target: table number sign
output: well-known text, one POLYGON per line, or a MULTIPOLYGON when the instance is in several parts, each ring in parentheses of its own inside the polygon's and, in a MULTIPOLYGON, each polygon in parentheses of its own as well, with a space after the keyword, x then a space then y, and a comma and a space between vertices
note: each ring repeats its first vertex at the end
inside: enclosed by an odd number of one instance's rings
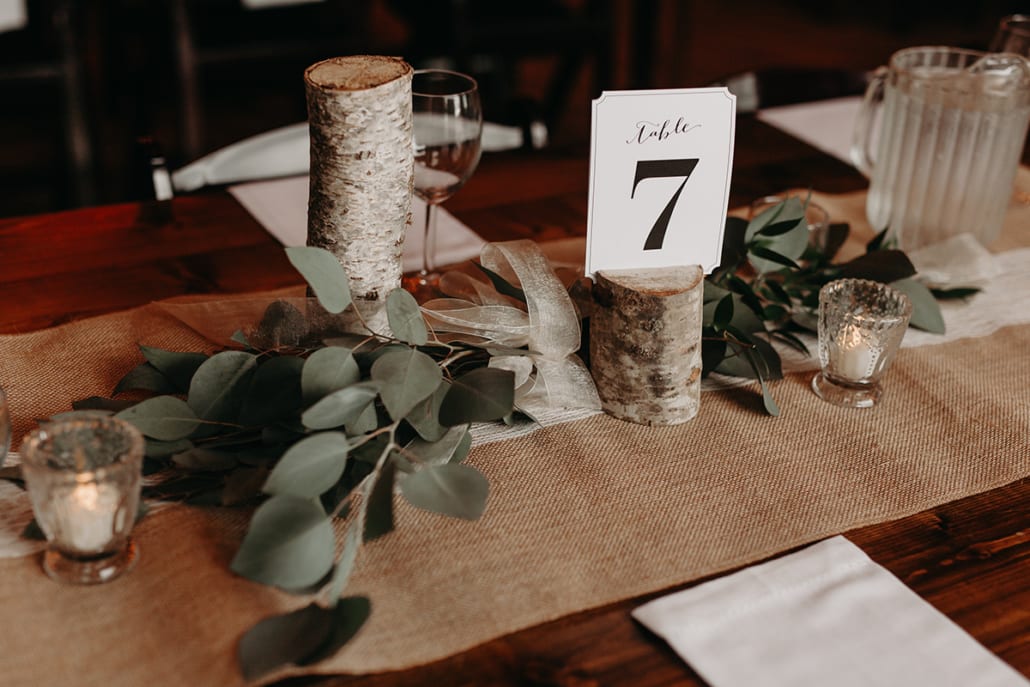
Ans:
POLYGON ((593 104, 586 272, 591 277, 598 270, 653 268, 699 264, 707 274, 719 265, 729 193, 735 129, 735 96, 723 87, 714 88, 604 92, 593 104))

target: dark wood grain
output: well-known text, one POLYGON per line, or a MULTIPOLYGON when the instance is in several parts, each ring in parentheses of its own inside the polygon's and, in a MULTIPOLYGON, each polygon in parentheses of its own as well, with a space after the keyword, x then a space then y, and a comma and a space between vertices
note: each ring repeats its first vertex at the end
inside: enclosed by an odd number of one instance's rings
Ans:
MULTIPOLYGON (((300 282, 277 243, 225 192, 215 192, 174 200, 172 221, 156 219, 154 208, 128 204, 47 215, 0 220, 0 332, 26 331, 186 293, 233 293, 275 288, 300 282)), ((1030 677, 1030 479, 892 522, 848 532, 850 539, 1000 657, 1030 677)), ((667 646, 632 621, 628 612, 653 594, 583 612, 486 643, 463 654, 415 669, 380 675, 292 680, 285 684, 384 687, 435 685, 631 685, 635 687, 703 684, 667 646)), ((585 150, 487 155, 476 174, 447 207, 487 239, 531 238, 542 241, 586 233, 588 168, 585 150)), ((742 205, 757 197, 795 187, 841 192, 864 188, 865 180, 850 167, 751 118, 741 117, 738 124, 731 205, 742 205)))

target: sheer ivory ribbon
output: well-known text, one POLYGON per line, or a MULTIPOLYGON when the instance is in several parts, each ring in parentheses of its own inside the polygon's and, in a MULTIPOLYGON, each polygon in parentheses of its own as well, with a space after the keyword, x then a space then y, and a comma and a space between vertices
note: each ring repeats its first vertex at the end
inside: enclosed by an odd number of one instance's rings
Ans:
POLYGON ((438 333, 446 332, 508 347, 528 347, 529 355, 494 355, 490 366, 512 370, 516 375, 516 405, 529 412, 555 408, 600 408, 600 401, 588 370, 575 354, 581 342, 580 318, 567 292, 536 243, 526 240, 486 244, 481 251, 481 264, 511 283, 521 285, 526 299, 525 310, 518 300, 499 293, 488 284, 460 272, 447 273, 441 281, 441 290, 454 297, 433 300, 423 304, 423 310, 429 322, 438 333))

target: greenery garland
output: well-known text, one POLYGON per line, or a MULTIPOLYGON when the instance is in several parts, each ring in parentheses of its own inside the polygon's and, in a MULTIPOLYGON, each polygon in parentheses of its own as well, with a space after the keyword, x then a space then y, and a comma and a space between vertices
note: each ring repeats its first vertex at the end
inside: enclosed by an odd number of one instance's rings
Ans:
MULTIPOLYGON (((73 404, 77 412, 112 412, 134 424, 146 437, 145 472, 162 474, 146 491, 145 497, 211 505, 258 504, 231 568, 243 577, 319 599, 302 609, 263 620, 241 638, 237 658, 248 681, 288 664, 307 665, 332 655, 356 634, 371 612, 367 597, 342 597, 361 545, 394 529, 393 497, 396 490, 414 507, 472 521, 484 513, 489 487, 484 475, 463 462, 470 450, 472 421, 518 421, 513 372, 488 367, 492 355, 527 355, 527 350, 432 338, 413 296, 397 288, 385 302, 392 336, 375 333, 325 338, 299 310, 285 302, 272 303, 253 335, 234 334, 235 348, 208 355, 140 347, 145 361, 122 378, 113 394, 139 390, 151 395, 142 401, 94 398, 73 404), (334 521, 346 527, 342 549, 337 555, 334 521)), ((768 414, 780 414, 766 383, 783 375, 773 340, 809 353, 797 333, 814 330, 819 288, 835 278, 855 277, 887 282, 906 292, 915 303, 912 325, 942 333, 944 325, 934 297, 962 297, 974 292, 971 288, 933 293, 912 278, 916 271, 904 253, 884 247, 881 233, 863 256, 839 265, 831 261, 849 233, 846 225, 831 225, 824 249, 810 247, 804 202, 792 197, 750 220, 727 218, 722 265, 704 282, 703 371, 757 379, 768 414)), ((351 305, 347 276, 333 255, 319 248, 297 247, 286 252, 328 314, 339 314, 351 305)), ((522 289, 480 266, 498 292, 526 302, 522 289)), ((32 525, 25 535, 42 536, 32 525)), ((0 477, 20 478, 8 469, 0 477)))

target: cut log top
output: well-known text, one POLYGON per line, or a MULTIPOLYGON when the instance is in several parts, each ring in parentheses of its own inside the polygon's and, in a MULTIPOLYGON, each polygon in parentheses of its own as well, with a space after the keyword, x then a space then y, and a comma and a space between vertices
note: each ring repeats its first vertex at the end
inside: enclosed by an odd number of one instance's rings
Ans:
POLYGON ((671 296, 689 291, 697 287, 704 275, 699 265, 647 269, 641 270, 605 270, 598 273, 600 284, 610 284, 639 294, 661 298, 671 296))
POLYGON ((372 89, 412 73, 412 67, 400 57, 369 55, 357 55, 331 58, 312 65, 305 70, 305 80, 311 85, 325 90, 338 91, 355 91, 372 89))

